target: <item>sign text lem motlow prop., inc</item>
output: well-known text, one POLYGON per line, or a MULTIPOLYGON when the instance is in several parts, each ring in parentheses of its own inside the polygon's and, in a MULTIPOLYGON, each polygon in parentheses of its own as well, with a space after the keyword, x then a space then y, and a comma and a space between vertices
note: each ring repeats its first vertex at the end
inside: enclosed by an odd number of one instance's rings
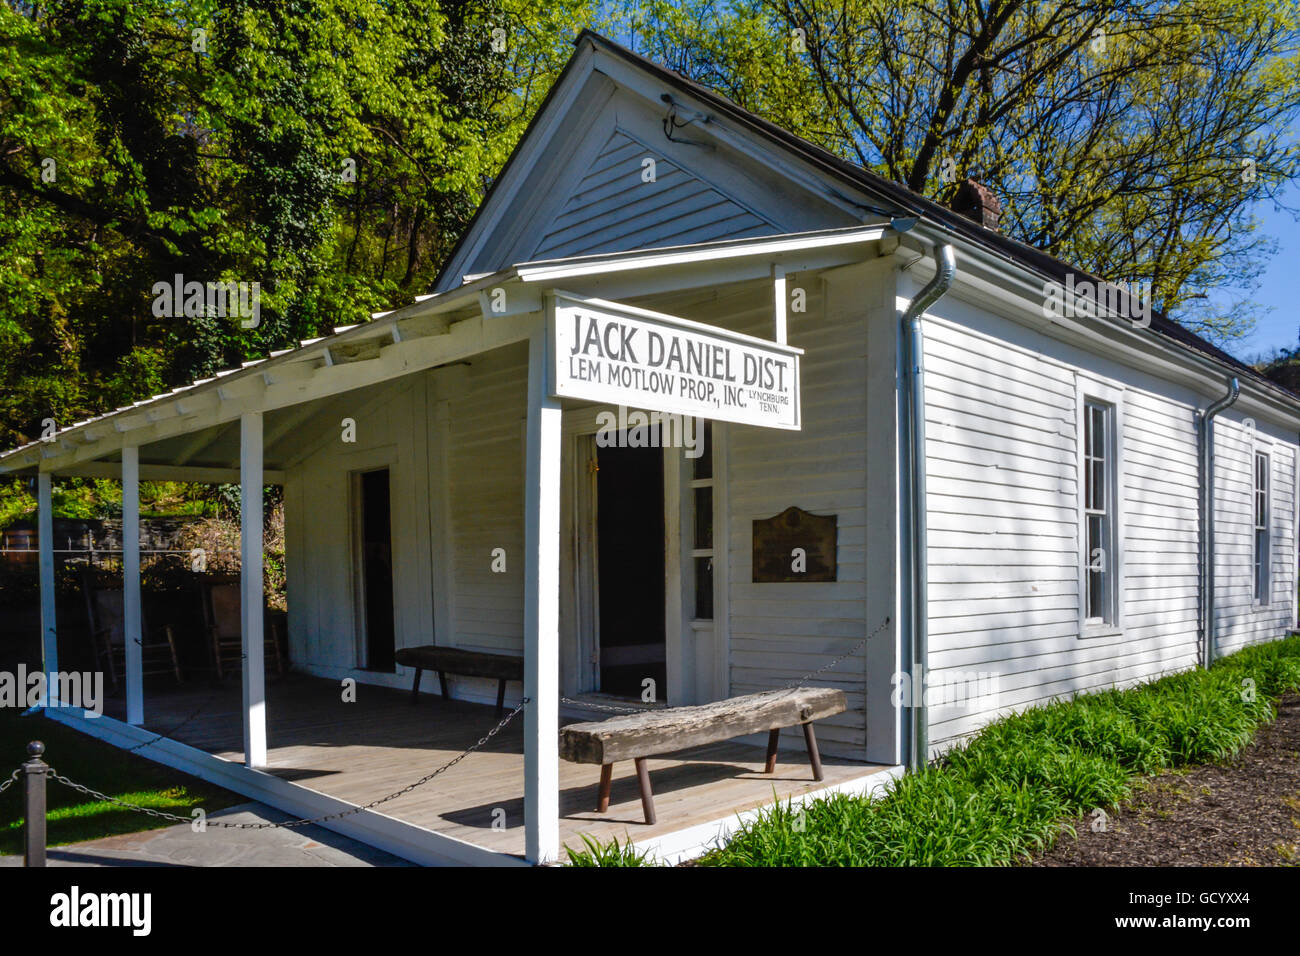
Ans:
POLYGON ((553 394, 557 396, 795 431, 800 428, 799 365, 802 350, 679 318, 595 299, 581 299, 556 292, 552 310, 553 394))

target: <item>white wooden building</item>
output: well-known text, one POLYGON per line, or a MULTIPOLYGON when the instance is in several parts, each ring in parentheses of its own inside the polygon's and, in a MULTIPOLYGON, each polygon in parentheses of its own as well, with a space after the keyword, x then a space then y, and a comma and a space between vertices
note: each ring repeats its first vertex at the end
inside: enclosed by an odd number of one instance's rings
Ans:
MULTIPOLYGON (((1073 287, 1093 277, 842 161, 594 34, 587 34, 427 297, 374 320, 88 422, 0 456, 0 473, 40 475, 45 667, 56 668, 49 488, 58 475, 122 476, 129 523, 140 477, 243 482, 246 513, 257 519, 263 483, 285 486, 291 665, 303 675, 404 688, 412 675, 391 662, 395 648, 436 644, 523 657, 526 686, 509 685, 508 706, 526 696, 521 760, 509 784, 523 803, 515 851, 368 811, 330 825, 423 862, 555 860, 568 833, 555 740, 560 720, 584 716, 583 703, 635 696, 648 675, 668 705, 704 702, 783 685, 806 674, 845 691, 850 709, 819 726, 824 753, 840 762, 839 787, 866 789, 1005 712, 1068 695, 1143 681, 1285 633, 1297 620, 1296 463, 1300 400, 1164 318, 1045 314, 1048 284, 1073 287), (611 449, 597 443, 601 417, 621 405, 672 412, 692 409, 688 397, 577 381, 568 359, 576 313, 778 361, 796 378, 715 405, 705 457, 679 447, 611 449), (754 524, 794 508, 836 520, 832 580, 755 581, 754 524), (928 707, 909 687, 936 687, 928 707)), ((312 781, 276 777, 277 687, 262 678, 262 615, 246 612, 241 747, 234 761, 178 740, 142 752, 301 814, 345 805, 312 781)), ((127 747, 148 738, 154 698, 133 681, 124 718, 88 719, 63 706, 50 715, 127 747)), ((755 793, 702 822, 683 799, 682 838, 657 830, 665 855, 693 846, 772 792, 760 778, 755 793)), ((260 525, 245 524, 244 607, 261 606, 260 525)), ((455 700, 492 703, 496 684, 450 677, 455 700)), ((127 554, 127 633, 139 628, 137 561, 127 554)), ((427 764, 410 756, 404 777, 419 777, 427 764)), ((706 369, 690 384, 727 384, 706 369)), ((494 723, 484 709, 472 735, 494 723)))

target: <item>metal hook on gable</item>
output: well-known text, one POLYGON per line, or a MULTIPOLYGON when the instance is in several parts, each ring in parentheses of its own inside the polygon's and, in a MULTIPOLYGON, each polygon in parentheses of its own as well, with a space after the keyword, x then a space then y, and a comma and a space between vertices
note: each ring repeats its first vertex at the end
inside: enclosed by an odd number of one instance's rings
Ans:
POLYGON ((697 112, 683 122, 678 120, 678 107, 670 94, 665 93, 660 96, 662 101, 668 104, 669 108, 663 119, 663 127, 666 138, 670 141, 676 143, 712 148, 711 144, 699 141, 675 137, 673 134, 675 130, 685 128, 695 123, 708 123, 711 119, 707 115, 697 112))

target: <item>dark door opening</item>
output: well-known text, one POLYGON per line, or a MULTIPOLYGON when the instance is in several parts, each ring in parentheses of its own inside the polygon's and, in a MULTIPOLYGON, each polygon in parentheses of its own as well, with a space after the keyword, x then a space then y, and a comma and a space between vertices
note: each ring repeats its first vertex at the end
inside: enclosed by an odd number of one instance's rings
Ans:
POLYGON ((387 469, 363 473, 360 477, 362 604, 365 626, 364 667, 370 670, 395 672, 395 627, 391 541, 390 494, 390 475, 387 469))
POLYGON ((642 698, 647 678, 654 681, 654 700, 666 700, 664 487, 662 448, 598 448, 597 499, 597 533, 599 588, 598 638, 601 691, 614 695, 642 698))

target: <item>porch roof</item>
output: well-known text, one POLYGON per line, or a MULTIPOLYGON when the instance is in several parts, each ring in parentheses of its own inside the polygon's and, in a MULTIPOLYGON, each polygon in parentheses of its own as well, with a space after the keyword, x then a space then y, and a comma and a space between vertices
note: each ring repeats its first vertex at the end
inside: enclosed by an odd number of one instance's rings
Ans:
MULTIPOLYGON (((267 445, 299 425, 304 414, 291 412, 292 406, 310 404, 314 415, 320 403, 349 391, 451 363, 527 337, 519 319, 544 310, 543 294, 564 281, 589 280, 610 294, 635 295, 766 277, 773 263, 792 269, 830 268, 862 257, 858 246, 879 240, 892 230, 884 221, 864 226, 525 262, 488 274, 465 276, 460 288, 416 297, 414 304, 372 315, 371 321, 333 329, 332 333, 150 398, 57 430, 49 437, 0 453, 0 474, 34 474, 41 471, 88 476, 116 476, 115 460, 125 446, 141 447, 141 478, 230 481, 239 456, 236 443, 220 466, 202 463, 231 435, 222 436, 246 412, 286 410, 267 428, 267 445), (171 446, 161 460, 145 452, 145 445, 193 435, 197 440, 171 446), (495 310, 489 296, 497 288, 507 289, 505 310, 495 310)), ((279 483, 283 474, 270 467, 266 473, 267 483, 279 483)))

